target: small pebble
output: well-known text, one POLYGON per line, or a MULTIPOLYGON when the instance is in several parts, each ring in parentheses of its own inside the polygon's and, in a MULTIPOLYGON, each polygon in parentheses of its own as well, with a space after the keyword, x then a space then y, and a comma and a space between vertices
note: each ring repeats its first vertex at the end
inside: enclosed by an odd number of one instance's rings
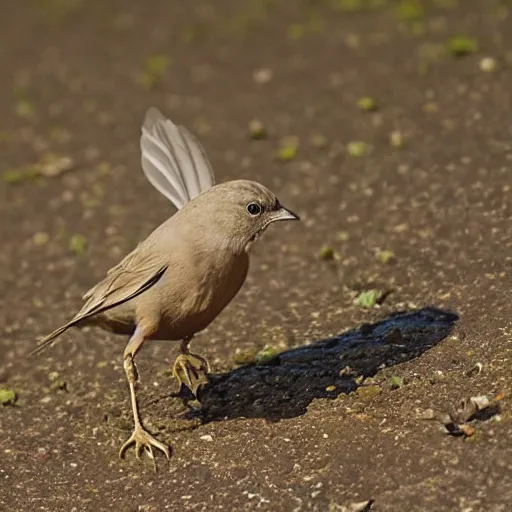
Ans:
POLYGON ((48 233, 44 232, 38 232, 33 235, 33 239, 32 240, 34 244, 34 245, 39 247, 44 245, 48 243, 50 239, 50 237, 48 233))
POLYGON ((482 72, 492 72, 496 70, 497 66, 497 62, 494 58, 490 57, 486 57, 481 60, 479 65, 482 72))
POLYGON ((266 131, 263 122, 258 119, 254 119, 249 123, 249 127, 250 137, 254 140, 260 140, 265 138, 266 136, 266 131))
POLYGON ((390 143, 393 148, 397 149, 401 149, 404 147, 405 143, 403 133, 397 130, 393 131, 390 135, 390 143))
POLYGON ((319 252, 319 256, 321 260, 329 261, 333 260, 335 256, 335 252, 333 248, 329 246, 322 246, 319 252))
POLYGON ((368 111, 373 111, 377 110, 378 106, 376 100, 371 97, 363 97, 358 100, 357 105, 360 110, 370 112, 368 111))
POLYGON ((255 70, 253 73, 253 79, 256 83, 261 84, 265 84, 271 81, 273 77, 273 73, 271 69, 267 68, 262 68, 255 70))
POLYGON ((365 155, 368 151, 368 146, 365 142, 361 141, 352 141, 347 144, 347 151, 350 156, 357 157, 361 157, 365 155))

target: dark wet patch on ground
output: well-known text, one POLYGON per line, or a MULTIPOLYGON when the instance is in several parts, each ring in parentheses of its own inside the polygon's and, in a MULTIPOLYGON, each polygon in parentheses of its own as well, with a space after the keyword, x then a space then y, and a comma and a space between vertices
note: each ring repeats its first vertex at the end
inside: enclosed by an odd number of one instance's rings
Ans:
POLYGON ((458 315, 431 308, 426 308, 415 312, 396 314, 387 319, 372 325, 368 324, 344 334, 281 353, 263 365, 246 366, 233 370, 226 375, 211 375, 209 384, 200 390, 199 399, 201 403, 199 413, 204 422, 228 418, 265 418, 273 421, 299 416, 305 413, 309 404, 315 399, 334 398, 341 393, 350 393, 356 391, 367 377, 373 377, 378 371, 420 356, 426 350, 436 345, 452 331, 458 315))

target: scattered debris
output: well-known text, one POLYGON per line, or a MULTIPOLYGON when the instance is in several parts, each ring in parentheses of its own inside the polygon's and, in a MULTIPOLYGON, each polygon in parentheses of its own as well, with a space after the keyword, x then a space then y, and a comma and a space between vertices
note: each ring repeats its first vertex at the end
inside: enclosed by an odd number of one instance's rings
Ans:
POLYGON ((236 364, 243 365, 250 364, 254 363, 256 359, 257 351, 253 349, 249 349, 247 350, 237 350, 234 356, 234 361, 236 364))
POLYGON ((350 238, 350 236, 348 232, 344 231, 341 231, 336 234, 336 239, 339 241, 344 242, 349 240, 350 238))
POLYGON ((331 246, 325 245, 323 246, 322 246, 319 252, 319 255, 320 259, 327 261, 331 261, 335 258, 336 254, 334 250, 331 246))
POLYGON ((388 250, 382 250, 377 253, 377 257, 381 263, 385 264, 389 263, 395 259, 395 255, 392 251, 388 250))
POLYGON ((375 111, 379 108, 375 99, 371 97, 363 97, 358 100, 357 105, 360 110, 368 112, 371 111, 375 111))
POLYGON ((350 156, 357 157, 361 157, 367 154, 367 153, 369 149, 368 145, 364 142, 362 141, 352 141, 347 144, 347 151, 350 156))
POLYGON ((376 385, 372 385, 368 386, 360 385, 355 391, 359 398, 366 400, 371 400, 381 393, 382 390, 380 386, 376 385))
POLYGON ((375 500, 371 499, 366 501, 353 503, 346 505, 340 505, 336 503, 332 502, 329 503, 328 512, 370 512, 370 511, 375 500))
POLYGON ((471 377, 480 374, 483 368, 483 367, 482 363, 478 362, 477 363, 468 370, 467 369, 466 376, 471 377))
POLYGON ((258 119, 253 119, 249 124, 249 130, 251 139, 256 140, 260 140, 266 138, 266 132, 265 127, 262 121, 258 119))
POLYGON ((418 22, 424 19, 425 15, 425 9, 421 0, 400 0, 395 8, 395 14, 398 19, 403 21, 410 22, 418 22))
POLYGON ((49 389, 51 392, 55 392, 62 391, 67 392, 68 390, 66 381, 60 380, 54 380, 50 385, 49 389))
POLYGON ((261 84, 265 84, 271 81, 273 77, 273 73, 271 69, 267 68, 262 68, 255 70, 253 73, 253 79, 256 83, 261 84))
POLYGON ((357 376, 357 372, 347 365, 339 371, 339 376, 346 376, 353 377, 357 376))
POLYGON ((393 148, 398 149, 403 149, 405 146, 405 140, 402 132, 396 130, 390 133, 390 144, 393 148))
POLYGON ((277 360, 276 359, 280 352, 275 348, 271 346, 267 345, 256 354, 254 359, 257 364, 266 364, 273 360, 277 360))
POLYGON ((362 292, 357 296, 355 300, 355 304, 364 308, 372 308, 379 303, 379 302, 383 297, 383 292, 379 290, 375 289, 370 289, 372 290, 367 290, 362 292))
POLYGON ((396 376, 391 376, 388 382, 390 389, 397 389, 402 388, 404 384, 403 379, 402 377, 396 376))
POLYGON ((203 116, 198 116, 200 117, 195 118, 193 122, 193 128, 195 132, 199 135, 205 135, 211 132, 213 128, 209 120, 203 116))
POLYGON ((499 413, 499 402, 504 398, 504 393, 502 392, 490 399, 486 396, 476 396, 462 400, 456 411, 449 413, 432 411, 432 418, 425 419, 436 419, 441 422, 449 433, 454 436, 458 436, 471 437, 475 432, 475 428, 468 423, 474 420, 485 420, 491 418, 499 413))
POLYGON ((288 161, 292 160, 296 156, 298 149, 298 137, 287 137, 282 139, 280 143, 280 147, 277 156, 278 160, 283 161, 288 161))
POLYGON ((40 247, 46 245, 50 240, 50 236, 48 233, 44 232, 38 232, 33 235, 32 240, 33 244, 38 247, 40 247))
POLYGON ((46 153, 38 164, 36 164, 36 169, 39 175, 46 177, 55 177, 61 175, 61 174, 70 170, 74 167, 74 162, 72 158, 68 156, 63 156, 52 153, 46 153))
POLYGON ((16 393, 12 390, 5 388, 0 388, 0 405, 4 406, 9 405, 14 405, 18 398, 16 393))
POLYGON ((12 169, 8 170, 3 173, 3 180, 7 183, 14 184, 40 177, 52 178, 60 175, 74 168, 75 166, 73 159, 68 156, 57 155, 53 153, 45 153, 39 162, 16 169, 12 169))
POLYGON ((446 47, 449 52, 455 57, 462 57, 475 52, 478 50, 478 43, 476 39, 464 36, 454 36, 446 41, 446 47))
POLYGON ((138 76, 138 81, 141 86, 147 89, 154 89, 161 81, 170 63, 170 58, 164 54, 159 54, 149 57, 144 64, 142 73, 138 76))
POLYGON ((32 179, 36 178, 39 174, 31 167, 24 168, 16 169, 11 169, 4 171, 2 177, 4 182, 9 184, 13 184, 32 179))
POLYGON ((76 255, 80 255, 84 254, 87 248, 87 239, 84 235, 76 234, 71 237, 69 242, 69 246, 70 250, 74 252, 76 255))
POLYGON ((318 134, 313 134, 310 139, 311 145, 318 149, 322 149, 326 147, 327 145, 327 139, 324 135, 317 133, 318 134))
POLYGON ((35 110, 34 105, 31 101, 23 99, 16 102, 15 108, 17 116, 27 119, 32 118, 35 114, 35 110))

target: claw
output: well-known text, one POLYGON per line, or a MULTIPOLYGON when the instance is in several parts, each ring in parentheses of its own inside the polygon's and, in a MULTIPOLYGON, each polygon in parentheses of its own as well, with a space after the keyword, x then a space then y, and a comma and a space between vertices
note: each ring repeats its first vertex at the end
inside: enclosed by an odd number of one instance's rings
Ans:
POLYGON ((137 459, 140 460, 142 451, 145 450, 149 457, 154 463, 155 471, 156 467, 155 457, 153 451, 153 447, 163 452, 167 459, 170 459, 170 450, 168 446, 160 442, 145 430, 142 426, 137 426, 130 437, 122 446, 119 453, 119 457, 123 458, 126 451, 131 445, 135 444, 135 454, 137 459))
POLYGON ((207 375, 210 369, 208 361, 199 355, 188 352, 180 354, 176 359, 173 368, 173 375, 178 381, 180 385, 184 385, 192 391, 195 396, 197 396, 197 392, 200 386, 206 384, 208 381, 207 375))

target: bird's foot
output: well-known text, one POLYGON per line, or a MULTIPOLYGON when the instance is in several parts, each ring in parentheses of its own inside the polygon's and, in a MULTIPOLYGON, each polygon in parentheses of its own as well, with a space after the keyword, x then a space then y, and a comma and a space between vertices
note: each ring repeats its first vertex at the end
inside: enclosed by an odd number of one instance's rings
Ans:
POLYGON ((144 449, 146 453, 153 462, 156 470, 156 465, 153 451, 153 447, 163 452, 168 460, 170 457, 170 448, 156 439, 139 424, 134 430, 130 437, 122 446, 118 455, 123 458, 126 451, 131 445, 135 444, 135 452, 137 459, 139 459, 144 449))
POLYGON ((180 387, 184 385, 197 397, 197 392, 200 386, 207 384, 208 380, 209 365, 207 360, 199 355, 188 352, 180 354, 176 359, 173 368, 173 376, 178 380, 180 387))

